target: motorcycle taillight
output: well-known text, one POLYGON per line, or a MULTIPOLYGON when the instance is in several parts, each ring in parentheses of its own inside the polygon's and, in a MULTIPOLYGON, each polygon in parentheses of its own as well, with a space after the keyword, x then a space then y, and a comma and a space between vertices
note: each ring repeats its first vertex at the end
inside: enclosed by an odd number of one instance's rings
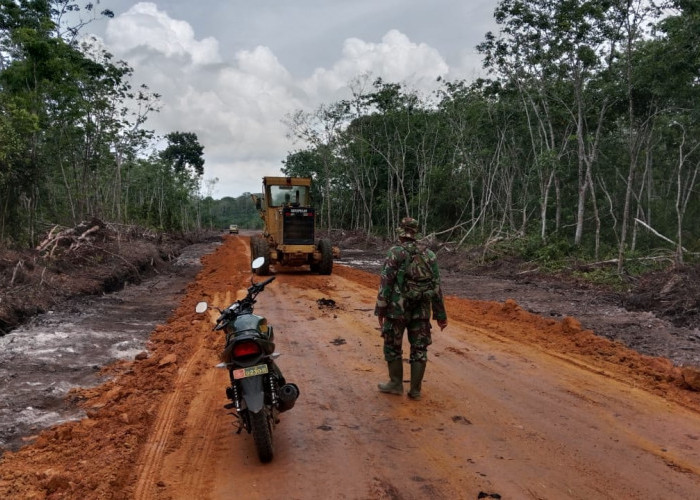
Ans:
POLYGON ((256 343, 252 341, 245 341, 239 343, 234 346, 233 351, 233 357, 244 357, 254 355, 258 355, 262 352, 260 346, 256 343))

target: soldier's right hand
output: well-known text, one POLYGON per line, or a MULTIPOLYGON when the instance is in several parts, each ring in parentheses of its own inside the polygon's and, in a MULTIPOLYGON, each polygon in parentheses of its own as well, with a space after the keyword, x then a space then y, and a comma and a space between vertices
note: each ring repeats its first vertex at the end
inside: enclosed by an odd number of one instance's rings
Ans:
POLYGON ((380 331, 383 327, 384 321, 385 321, 385 317, 380 315, 379 317, 378 315, 378 320, 380 328, 380 331))

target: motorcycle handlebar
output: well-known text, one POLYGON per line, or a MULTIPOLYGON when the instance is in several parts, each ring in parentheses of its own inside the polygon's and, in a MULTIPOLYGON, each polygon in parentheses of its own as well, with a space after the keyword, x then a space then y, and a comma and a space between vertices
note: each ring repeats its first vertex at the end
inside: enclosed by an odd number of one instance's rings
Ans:
POLYGON ((273 281, 275 278, 274 276, 264 281, 259 283, 255 283, 250 287, 248 291, 250 296, 252 295, 253 297, 262 291, 266 285, 273 281))
POLYGON ((275 280, 275 276, 270 277, 270 278, 263 282, 258 284, 261 288, 263 288, 268 284, 274 280, 275 280))
MULTIPOLYGON (((238 306, 243 308, 242 304, 248 303, 251 307, 255 302, 255 298, 264 288, 268 284, 276 278, 273 276, 263 282, 253 284, 248 290, 248 294, 245 298, 235 302, 242 305, 238 306)), ((222 329, 224 321, 229 319, 230 315, 234 313, 232 309, 233 305, 228 308, 223 310, 216 322, 215 330, 222 329)), ((236 312, 240 309, 236 308, 236 312)))

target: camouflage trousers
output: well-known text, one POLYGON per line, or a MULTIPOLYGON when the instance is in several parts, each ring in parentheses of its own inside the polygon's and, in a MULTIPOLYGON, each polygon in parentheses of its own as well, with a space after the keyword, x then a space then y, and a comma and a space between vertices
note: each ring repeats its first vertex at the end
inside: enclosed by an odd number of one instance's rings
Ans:
POLYGON ((385 360, 389 362, 402 358, 402 351, 403 333, 406 328, 407 334, 410 345, 410 362, 421 362, 425 363, 427 360, 427 347, 432 343, 431 336, 431 327, 429 319, 417 319, 409 320, 386 318, 382 328, 382 336, 384 340, 384 345, 383 349, 385 360))

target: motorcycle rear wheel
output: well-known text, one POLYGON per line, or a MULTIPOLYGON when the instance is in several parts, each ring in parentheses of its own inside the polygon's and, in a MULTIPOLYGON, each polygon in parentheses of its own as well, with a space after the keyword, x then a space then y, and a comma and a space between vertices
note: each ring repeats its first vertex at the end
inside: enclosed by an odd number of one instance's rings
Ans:
POLYGON ((272 431, 267 409, 263 408, 259 413, 250 413, 250 420, 252 433, 258 455, 261 462, 266 463, 271 461, 273 457, 272 431))

